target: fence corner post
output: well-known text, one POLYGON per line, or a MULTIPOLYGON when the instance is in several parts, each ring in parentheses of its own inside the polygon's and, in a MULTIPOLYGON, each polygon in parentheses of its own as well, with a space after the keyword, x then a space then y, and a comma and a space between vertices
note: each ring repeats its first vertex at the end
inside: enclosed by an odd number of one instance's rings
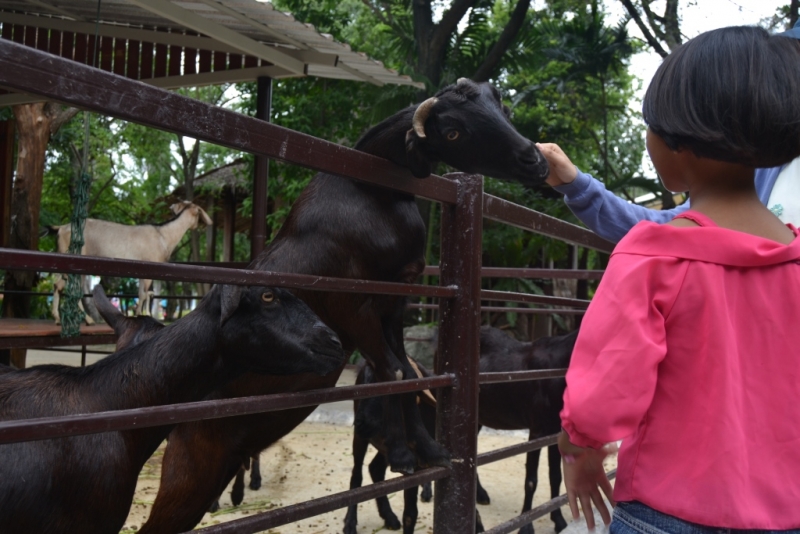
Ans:
POLYGON ((438 355, 435 364, 436 374, 451 373, 455 375, 454 387, 440 390, 437 401, 437 439, 452 454, 452 469, 450 477, 437 481, 434 496, 434 534, 462 534, 475 531, 478 406, 478 384, 482 235, 483 205, 483 176, 456 173, 445 176, 458 184, 457 201, 455 205, 442 204, 441 239, 440 284, 444 286, 455 285, 459 289, 455 298, 441 300, 438 355))

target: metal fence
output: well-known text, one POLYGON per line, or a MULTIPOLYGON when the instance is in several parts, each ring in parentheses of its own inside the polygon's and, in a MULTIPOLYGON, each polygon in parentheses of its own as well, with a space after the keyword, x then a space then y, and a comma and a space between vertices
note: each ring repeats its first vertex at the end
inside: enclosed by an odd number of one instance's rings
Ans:
MULTIPOLYGON (((204 265, 161 264, 4 249, 0 249, 0 268, 193 282, 280 286, 316 290, 416 296, 439 298, 439 348, 434 377, 422 379, 289 393, 0 423, 0 444, 156 426, 291 408, 345 400, 437 388, 437 440, 452 453, 452 469, 435 468, 201 529, 205 533, 253 533, 317 515, 426 482, 435 480, 434 530, 437 534, 474 532, 476 467, 555 443, 554 435, 481 455, 477 455, 478 384, 563 377, 565 370, 478 374, 481 301, 505 301, 555 306, 560 310, 583 310, 589 303, 584 300, 481 289, 481 246, 483 217, 585 247, 609 253, 611 245, 587 230, 484 193, 482 176, 460 174, 416 180, 405 170, 382 159, 175 94, 0 39, 0 84, 89 110, 282 161, 399 190, 442 203, 439 286, 431 286, 333 278, 204 265)), ((563 505, 563 496, 488 531, 494 534, 509 532, 563 505)), ((598 278, 599 272, 526 270, 529 276, 598 278)), ((496 276, 502 272, 483 269, 483 273, 496 276)))

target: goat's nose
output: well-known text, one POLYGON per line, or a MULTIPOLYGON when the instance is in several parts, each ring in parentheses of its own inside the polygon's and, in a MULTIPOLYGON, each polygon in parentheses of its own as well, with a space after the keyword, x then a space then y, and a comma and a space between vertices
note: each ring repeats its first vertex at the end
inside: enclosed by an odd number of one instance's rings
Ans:
POLYGON ((330 341, 336 346, 341 348, 341 342, 335 332, 326 325, 321 321, 317 321, 313 326, 314 329, 320 329, 327 333, 330 341))

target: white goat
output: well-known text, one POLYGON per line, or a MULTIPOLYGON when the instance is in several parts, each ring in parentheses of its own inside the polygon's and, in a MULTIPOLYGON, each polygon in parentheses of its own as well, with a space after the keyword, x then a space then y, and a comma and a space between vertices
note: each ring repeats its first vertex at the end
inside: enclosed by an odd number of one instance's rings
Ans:
MULTIPOLYGON (((159 225, 125 225, 97 219, 86 219, 84 231, 85 242, 80 255, 157 262, 166 262, 181 239, 188 230, 197 228, 201 219, 207 226, 214 223, 202 208, 188 201, 181 201, 169 207, 177 216, 173 219, 159 225)), ((145 310, 149 311, 150 289, 151 279, 139 279, 138 300, 135 314, 140 315, 145 310)), ((58 252, 64 253, 68 250, 71 234, 71 224, 53 227, 58 232, 57 243, 58 252)), ((66 285, 66 280, 62 275, 55 283, 52 307, 52 312, 57 324, 61 323, 58 308, 61 293, 66 285)), ((93 324, 92 318, 86 315, 87 324, 93 324)))

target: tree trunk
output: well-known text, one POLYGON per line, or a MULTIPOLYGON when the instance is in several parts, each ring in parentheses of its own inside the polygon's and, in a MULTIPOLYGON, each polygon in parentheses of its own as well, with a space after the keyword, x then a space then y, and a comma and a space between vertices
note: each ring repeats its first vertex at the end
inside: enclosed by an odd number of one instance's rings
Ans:
MULTIPOLYGON (((11 248, 27 250, 38 250, 39 226, 39 219, 46 151, 50 136, 77 113, 77 108, 62 109, 59 104, 51 103, 20 104, 13 107, 18 135, 18 149, 16 173, 11 200, 11 231, 8 243, 11 248)), ((27 318, 30 314, 30 295, 6 295, 3 301, 3 317, 27 318)), ((4 282, 6 290, 31 291, 37 279, 37 273, 28 271, 7 271, 4 282)), ((11 353, 12 363, 19 368, 23 368, 25 364, 25 349, 14 349, 11 353)))
POLYGON ((800 18, 800 0, 791 0, 789 11, 789 30, 798 22, 798 18, 800 18))
MULTIPOLYGON (((50 127, 53 117, 46 112, 45 102, 13 106, 13 111, 15 116, 18 133, 18 158, 11 204, 11 231, 9 246, 17 249, 38 250, 38 227, 46 149, 50 136, 50 127)), ((30 297, 25 295, 6 295, 3 308, 3 317, 29 318, 30 310, 30 297)), ((20 290, 31 291, 38 275, 32 271, 7 271, 5 281, 5 289, 10 290, 20 290)))

